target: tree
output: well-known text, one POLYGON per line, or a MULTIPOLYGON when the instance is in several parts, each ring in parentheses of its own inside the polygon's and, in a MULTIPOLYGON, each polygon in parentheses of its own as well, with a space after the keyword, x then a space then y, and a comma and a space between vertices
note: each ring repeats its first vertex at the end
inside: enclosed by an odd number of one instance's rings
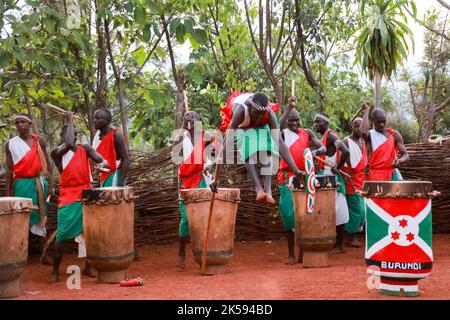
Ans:
POLYGON ((432 31, 427 31, 425 35, 425 54, 421 66, 423 77, 417 81, 408 75, 403 76, 408 81, 409 91, 415 117, 419 125, 418 140, 422 142, 426 142, 431 134, 436 128, 436 119, 438 114, 445 110, 446 107, 450 105, 450 77, 448 67, 450 60, 450 44, 443 36, 448 28, 448 13, 440 18, 437 12, 428 12, 425 19, 428 23, 429 28, 426 30, 441 30, 440 35, 432 31))
POLYGON ((361 18, 360 33, 356 39, 357 46, 355 62, 359 63, 364 73, 368 74, 370 80, 375 82, 375 107, 380 108, 382 103, 381 88, 381 81, 383 76, 389 81, 393 73, 396 73, 397 66, 402 63, 407 56, 409 49, 406 39, 408 36, 413 42, 413 36, 411 31, 406 24, 407 18, 401 9, 411 7, 415 17, 416 13, 416 8, 413 1, 399 0, 362 0, 359 7, 361 18), (404 21, 399 21, 402 17, 404 21))

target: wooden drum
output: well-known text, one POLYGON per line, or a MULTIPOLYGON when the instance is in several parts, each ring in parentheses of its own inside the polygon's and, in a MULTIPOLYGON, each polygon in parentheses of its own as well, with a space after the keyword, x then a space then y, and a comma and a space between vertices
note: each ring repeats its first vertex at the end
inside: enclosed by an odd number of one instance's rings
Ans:
POLYGON ((0 197, 0 298, 13 298, 18 296, 20 292, 19 287, 20 280, 27 264, 28 250, 29 224, 30 213, 32 206, 32 199, 15 197, 0 197))
POLYGON ((431 197, 439 195, 439 192, 432 192, 432 183, 427 181, 368 181, 364 182, 362 194, 365 198, 367 220, 366 231, 366 246, 365 257, 369 272, 379 276, 379 288, 381 294, 403 296, 415 296, 419 295, 418 281, 431 273, 433 259, 432 244, 432 228, 431 197))
MULTIPOLYGON (((223 272, 226 265, 234 254, 234 242, 236 215, 240 198, 240 189, 219 188, 215 199, 208 239, 206 266, 205 274, 214 274, 223 272)), ((198 189, 182 189, 180 192, 185 205, 189 223, 189 228, 193 251, 194 258, 201 268, 204 240, 207 227, 209 211, 211 199, 211 190, 208 188, 200 188, 198 189)))
POLYGON ((296 242, 303 251, 303 266, 313 268, 328 267, 328 251, 333 248, 336 241, 336 183, 335 176, 331 175, 315 175, 319 185, 315 186, 315 201, 313 213, 308 213, 306 209, 307 195, 303 185, 294 179, 294 186, 293 195, 295 214, 295 226, 296 242))
POLYGON ((107 187, 101 188, 83 190, 82 196, 83 210, 83 232, 86 244, 87 259, 99 273, 98 278, 98 283, 118 283, 126 278, 126 273, 134 258, 134 200, 135 198, 133 189, 129 187, 107 187))

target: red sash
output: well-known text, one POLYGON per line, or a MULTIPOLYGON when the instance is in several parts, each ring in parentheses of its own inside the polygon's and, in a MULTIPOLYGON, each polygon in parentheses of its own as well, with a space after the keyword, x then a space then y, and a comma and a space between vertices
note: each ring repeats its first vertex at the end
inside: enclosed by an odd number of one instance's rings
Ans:
MULTIPOLYGON (((303 155, 304 151, 309 145, 309 136, 306 130, 299 128, 297 133, 299 137, 289 148, 290 153, 296 165, 299 170, 305 171, 305 163, 303 155)), ((286 183, 286 177, 284 173, 286 172, 288 177, 295 176, 295 174, 290 170, 289 166, 286 161, 282 158, 280 163, 280 167, 278 175, 278 181, 280 185, 286 183)))
POLYGON ((90 176, 89 161, 85 150, 80 143, 74 155, 60 176, 60 194, 58 202, 58 207, 76 202, 81 200, 82 190, 92 188, 90 181, 90 176))
POLYGON ((111 173, 112 175, 117 168, 116 164, 117 158, 114 142, 114 135, 116 131, 120 133, 123 136, 122 132, 117 128, 113 128, 101 141, 99 145, 96 150, 100 154, 101 154, 104 159, 108 161, 111 172, 107 173, 105 172, 101 172, 100 177, 100 181, 102 182, 106 180, 111 173))
POLYGON ((351 195, 355 193, 355 188, 358 190, 362 190, 362 186, 365 179, 364 169, 366 168, 368 160, 367 155, 366 147, 364 141, 362 143, 362 156, 360 161, 357 166, 353 168, 346 166, 342 168, 343 171, 351 175, 351 180, 353 181, 354 187, 347 177, 345 179, 346 193, 351 195))
MULTIPOLYGON (((322 138, 322 140, 321 141, 324 147, 327 148, 327 142, 329 134, 332 133, 338 137, 339 139, 339 137, 336 132, 330 129, 329 128, 322 138)), ((325 163, 321 161, 318 161, 317 164, 318 171, 321 171, 325 169, 325 163)), ((339 161, 340 157, 340 151, 337 151, 336 161, 336 165, 339 161)), ((325 161, 326 159, 326 155, 320 155, 319 158, 325 161)))
POLYGON ((376 149, 371 155, 369 159, 369 170, 368 181, 388 181, 392 178, 394 170, 395 170, 392 166, 393 161, 397 158, 397 150, 395 146, 395 142, 393 136, 394 130, 390 128, 386 128, 390 134, 390 135, 385 142, 376 149))
MULTIPOLYGON (((227 104, 220 109, 221 117, 221 124, 219 128, 220 131, 225 132, 231 122, 233 114, 232 104, 232 100, 237 97, 241 95, 247 93, 242 93, 238 90, 234 90, 231 95, 227 100, 227 104)), ((263 118, 256 123, 247 128, 252 128, 267 124, 269 120, 269 114, 267 111, 263 118)), ((278 103, 269 103, 273 112, 277 112, 280 107, 278 103)))
MULTIPOLYGON (((204 164, 204 156, 205 142, 203 138, 203 132, 200 137, 199 141, 197 141, 191 153, 187 159, 179 166, 178 175, 179 178, 182 178, 182 188, 197 188, 201 181, 203 176, 204 164)), ((184 139, 188 139, 186 136, 184 139)))
POLYGON ((37 177, 41 170, 41 162, 39 156, 38 150, 39 136, 35 134, 31 134, 34 140, 32 147, 26 154, 18 163, 13 166, 13 180, 24 178, 30 178, 37 177))

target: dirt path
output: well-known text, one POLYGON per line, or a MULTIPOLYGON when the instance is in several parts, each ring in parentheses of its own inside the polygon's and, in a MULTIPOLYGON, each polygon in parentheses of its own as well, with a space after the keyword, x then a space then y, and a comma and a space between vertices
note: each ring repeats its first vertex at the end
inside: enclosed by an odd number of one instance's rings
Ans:
MULTIPOLYGON (((346 254, 330 255, 330 268, 320 269, 304 269, 301 264, 290 266, 284 265, 287 250, 284 240, 270 242, 236 242, 235 254, 229 265, 227 273, 214 276, 200 277, 198 265, 194 262, 189 246, 185 271, 179 271, 175 266, 177 259, 177 245, 147 245, 139 248, 140 260, 133 263, 127 275, 131 278, 141 276, 145 281, 145 285, 141 287, 123 288, 118 285, 97 284, 95 278, 81 277, 81 290, 68 290, 66 284, 67 274, 62 273, 62 281, 56 284, 48 285, 46 281, 51 271, 51 267, 39 264, 36 258, 31 259, 22 280, 21 288, 22 292, 18 299, 400 299, 383 296, 367 288, 366 283, 368 277, 364 263, 364 248, 347 248, 346 254)), ((450 299, 450 235, 435 235, 433 239, 434 263, 431 275, 419 283, 420 297, 412 299, 450 299)), ((83 267, 84 261, 73 255, 65 255, 61 271, 65 271, 69 264, 78 264, 83 267)))

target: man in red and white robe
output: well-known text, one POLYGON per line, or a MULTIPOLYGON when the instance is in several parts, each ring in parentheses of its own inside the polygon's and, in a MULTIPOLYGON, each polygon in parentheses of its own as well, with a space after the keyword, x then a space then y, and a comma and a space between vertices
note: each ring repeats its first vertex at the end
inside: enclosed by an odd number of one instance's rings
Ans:
POLYGON ((349 150, 350 154, 348 159, 342 170, 350 175, 352 178, 345 178, 346 195, 347 205, 349 213, 349 220, 346 225, 345 229, 351 236, 350 245, 356 247, 360 247, 361 244, 356 240, 356 233, 361 231, 365 221, 365 211, 364 200, 362 196, 355 191, 362 190, 362 186, 365 179, 365 170, 367 166, 367 154, 364 140, 361 136, 359 129, 363 119, 358 117, 351 123, 352 129, 352 134, 344 139, 343 141, 349 150))
POLYGON ((398 167, 403 163, 409 160, 409 156, 400 133, 391 128, 386 128, 386 112, 382 109, 374 109, 372 114, 373 122, 373 129, 369 130, 369 116, 370 106, 365 102, 365 107, 363 121, 360 130, 366 142, 369 160, 368 164, 369 170, 367 181, 389 181, 402 180, 398 167))
MULTIPOLYGON (((79 257, 86 257, 86 251, 82 235, 83 227, 83 221, 81 197, 83 189, 91 189, 91 171, 89 157, 96 163, 101 163, 103 167, 108 167, 107 161, 89 145, 76 144, 76 135, 73 123, 73 113, 67 111, 65 115, 68 124, 62 128, 61 133, 62 142, 59 146, 52 149, 51 154, 52 158, 60 173, 60 192, 58 202, 58 210, 57 229, 53 270, 51 277, 49 282, 59 282, 59 271, 64 249, 64 243, 69 240, 75 239, 79 244, 79 257)), ((88 275, 93 275, 93 271, 86 261, 86 266, 84 273, 88 275)))
MULTIPOLYGON (((42 237, 43 242, 46 234, 45 228, 47 216, 46 200, 49 192, 53 190, 53 185, 51 179, 48 182, 46 176, 51 176, 51 163, 48 156, 43 138, 35 134, 31 134, 31 128, 32 122, 29 116, 21 113, 15 117, 15 124, 19 135, 9 140, 6 144, 5 152, 6 154, 6 196, 23 197, 32 199, 34 205, 38 206, 40 210, 32 210, 30 216, 30 232, 35 235, 42 237)), ((42 262, 46 264, 51 264, 47 255, 45 255, 42 262)))

